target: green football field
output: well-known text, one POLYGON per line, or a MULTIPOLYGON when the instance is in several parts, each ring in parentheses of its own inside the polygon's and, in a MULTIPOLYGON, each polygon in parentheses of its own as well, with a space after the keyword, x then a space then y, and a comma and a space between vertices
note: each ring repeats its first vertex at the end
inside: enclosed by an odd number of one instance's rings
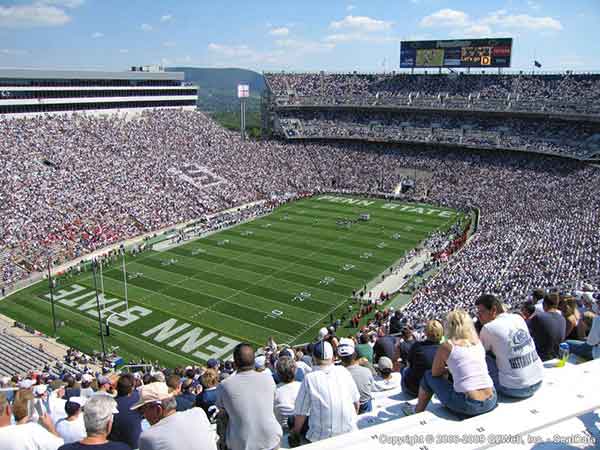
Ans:
MULTIPOLYGON (((120 263, 109 264, 103 271, 102 322, 110 316, 110 336, 105 338, 107 347, 119 347, 118 353, 126 358, 158 360, 167 365, 178 366, 202 362, 211 357, 227 358, 236 344, 243 340, 262 347, 270 335, 279 343, 297 344, 313 340, 319 328, 330 323, 330 317, 340 318, 346 313, 352 292, 375 280, 395 262, 434 231, 448 228, 462 216, 453 210, 425 205, 393 203, 384 200, 322 195, 286 204, 269 215, 161 252, 151 251, 134 257, 127 255, 127 273, 128 311, 125 304, 125 288, 120 263), (370 221, 357 220, 363 213, 370 213, 370 221)), ((61 280, 54 294, 57 320, 65 324, 58 329, 59 341, 87 352, 100 349, 95 289, 91 271, 79 276, 61 280)), ((47 333, 53 333, 47 282, 42 282, 0 301, 0 313, 47 333)))

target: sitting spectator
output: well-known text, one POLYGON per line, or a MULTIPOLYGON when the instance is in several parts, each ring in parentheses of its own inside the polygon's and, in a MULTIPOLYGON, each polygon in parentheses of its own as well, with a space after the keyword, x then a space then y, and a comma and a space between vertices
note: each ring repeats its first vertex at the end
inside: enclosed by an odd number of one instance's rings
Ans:
POLYGON ((537 311, 535 315, 530 319, 529 326, 530 332, 535 344, 537 352, 542 361, 546 361, 558 357, 559 353, 559 344, 565 340, 566 321, 558 309, 559 301, 559 295, 556 293, 546 294, 543 300, 543 311, 537 311))
POLYGON ((58 433, 63 440, 65 444, 79 441, 83 439, 87 436, 81 408, 85 405, 85 399, 81 397, 71 397, 65 404, 65 411, 68 416, 57 421, 55 426, 58 433))
POLYGON ((118 378, 116 387, 117 393, 116 400, 119 413, 114 416, 113 424, 109 439, 112 441, 124 442, 132 448, 137 448, 139 444, 139 438, 141 431, 141 423, 142 419, 136 411, 132 411, 131 407, 139 401, 139 391, 134 389, 135 381, 134 376, 130 374, 123 374, 118 378))
POLYGON ((565 335, 567 340, 575 340, 579 339, 578 331, 578 327, 581 317, 580 313, 577 306, 577 302, 575 298, 570 296, 566 296, 568 297, 561 298, 559 304, 559 309, 564 317, 566 322, 566 326, 565 335))
POLYGON ((403 327, 402 320, 401 322, 402 316, 402 312, 399 310, 395 310, 394 314, 390 320, 389 329, 389 333, 392 334, 397 334, 401 332, 403 327))
POLYGON ((493 382, 488 373, 485 357, 485 351, 478 338, 471 318, 464 310, 454 310, 448 314, 446 322, 446 340, 437 351, 431 371, 426 372, 421 382, 415 412, 419 413, 425 410, 434 392, 441 403, 453 412, 467 416, 473 416, 485 413, 494 409, 497 403, 497 397, 493 382), (452 374, 453 382, 444 377, 448 373, 452 374))
POLYGON ((382 356, 377 364, 377 370, 378 376, 375 377, 375 390, 380 391, 385 391, 395 389, 401 386, 400 372, 394 372, 394 368, 392 360, 386 356, 382 356))
POLYGON ((378 337, 373 348, 373 363, 377 363, 380 357, 387 356, 392 362, 395 358, 397 353, 396 344, 397 346, 397 341, 396 337, 388 335, 378 337))
POLYGON ((480 333, 480 339, 485 350, 492 353, 486 357, 489 373, 494 383, 495 390, 500 393, 510 397, 527 398, 534 394, 542 384, 543 374, 543 365, 538 355, 526 323, 520 315, 504 312, 499 299, 493 295, 482 295, 476 300, 477 316, 483 327, 480 333))
POLYGON ((43 415, 40 419, 41 425, 35 422, 27 422, 19 425, 11 425, 11 417, 12 411, 9 403, 3 393, 0 393, 0 449, 5 450, 55 450, 63 444, 63 440, 58 435, 53 425, 52 420, 47 414, 43 415))
MULTIPOLYGON (((570 351, 574 354, 586 360, 596 359, 600 358, 600 316, 596 315, 593 319, 589 332, 585 341, 573 340, 568 340, 570 351)), ((588 319, 591 315, 587 315, 588 319)))
POLYGON ((208 368, 201 376, 201 381, 203 388, 202 392, 196 397, 196 406, 202 408, 210 419, 212 419, 218 409, 215 405, 217 400, 217 387, 219 383, 219 374, 217 370, 208 368))
POLYGON ((114 414, 118 413, 115 400, 107 395, 96 395, 87 400, 84 409, 84 421, 87 436, 78 442, 66 444, 60 447, 59 450, 131 450, 131 447, 122 442, 113 442, 108 439, 112 426, 114 414))
POLYGON ((409 326, 404 326, 401 331, 401 340, 398 345, 399 349, 399 354, 402 361, 406 361, 410 350, 416 341, 412 328, 409 326))
POLYGON ((199 408, 193 408, 180 412, 176 411, 177 403, 165 382, 155 382, 142 387, 139 401, 131 408, 134 410, 138 409, 151 426, 140 434, 139 450, 216 450, 216 443, 210 428, 210 424, 204 411, 199 408))
POLYGON ((231 450, 273 449, 279 446, 282 430, 275 417, 273 410, 276 387, 272 377, 255 371, 255 355, 252 346, 246 343, 241 343, 234 348, 234 361, 237 372, 222 382, 217 390, 217 400, 216 404, 220 410, 224 410, 228 417, 228 423, 226 431, 226 445, 231 450))
POLYGON ((274 402, 274 410, 275 416, 284 430, 291 428, 288 420, 293 423, 294 407, 295 403, 301 383, 296 380, 296 373, 297 369, 294 359, 287 356, 281 356, 276 363, 276 371, 280 382, 277 386, 274 402))
POLYGON ((343 338, 340 341, 337 351, 341 359, 342 364, 350 373, 360 394, 358 415, 372 410, 372 400, 371 393, 374 388, 375 382, 371 370, 364 367, 360 366, 353 339, 343 338))
POLYGON ((369 337, 367 333, 362 333, 359 337, 359 343, 356 348, 357 354, 359 359, 362 358, 366 358, 370 364, 374 363, 373 362, 373 347, 370 343, 369 337))
POLYGON ((440 322, 435 320, 431 320, 426 323, 425 330, 426 340, 417 342, 411 347, 406 360, 407 366, 402 369, 401 375, 402 391, 415 397, 417 396, 421 380, 427 370, 431 370, 435 355, 440 345, 441 340, 443 336, 443 328, 440 322))
POLYGON ((308 431, 305 436, 308 441, 314 442, 344 433, 357 430, 356 423, 360 397, 357 387, 349 372, 344 368, 333 364, 334 353, 332 345, 325 341, 319 341, 313 347, 314 366, 318 368, 307 375, 301 385, 295 404, 295 419, 292 437, 296 441, 301 433, 306 421, 308 420, 308 431))

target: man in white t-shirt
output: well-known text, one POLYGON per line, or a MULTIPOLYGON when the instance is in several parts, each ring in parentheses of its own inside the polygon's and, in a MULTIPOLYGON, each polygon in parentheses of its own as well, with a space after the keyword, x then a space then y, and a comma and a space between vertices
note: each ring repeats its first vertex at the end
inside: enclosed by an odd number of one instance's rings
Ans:
POLYGON ((477 314, 479 320, 483 326, 480 333, 480 340, 488 354, 486 358, 490 375, 498 392, 508 397, 525 398, 532 396, 541 386, 543 377, 543 364, 539 357, 533 340, 526 323, 520 315, 502 312, 502 305, 498 298, 493 295, 486 294, 481 296, 476 300, 477 314))
POLYGON ((87 437, 83 416, 81 408, 85 405, 86 399, 82 397, 72 397, 65 403, 65 411, 68 416, 57 421, 55 426, 58 433, 63 439, 66 444, 79 441, 87 437))
POLYGON ((21 425, 11 425, 11 408, 4 394, 0 393, 0 449, 5 450, 56 450, 63 444, 63 440, 58 436, 50 418, 47 414, 43 414, 40 420, 43 426, 31 421, 21 425))
POLYGON ((318 341, 313 347, 314 370, 305 377, 301 385, 295 404, 295 418, 293 431, 296 435, 300 434, 305 423, 308 419, 308 431, 306 435, 306 439, 313 442, 341 434, 357 430, 356 424, 359 407, 360 394, 351 375, 344 367, 333 365, 333 359, 334 355, 332 345, 325 341, 318 341))

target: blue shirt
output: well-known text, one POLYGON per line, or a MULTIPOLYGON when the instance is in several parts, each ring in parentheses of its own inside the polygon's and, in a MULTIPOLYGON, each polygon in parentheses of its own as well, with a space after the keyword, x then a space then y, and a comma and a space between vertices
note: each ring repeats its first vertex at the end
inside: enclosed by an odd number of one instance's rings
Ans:
POLYGON ((139 399, 139 392, 134 390, 130 396, 119 396, 115 398, 119 413, 114 415, 113 424, 109 439, 112 441, 117 441, 122 443, 126 443, 129 448, 138 448, 139 442, 139 437, 141 433, 141 423, 142 417, 138 411, 131 411, 130 409, 139 399))

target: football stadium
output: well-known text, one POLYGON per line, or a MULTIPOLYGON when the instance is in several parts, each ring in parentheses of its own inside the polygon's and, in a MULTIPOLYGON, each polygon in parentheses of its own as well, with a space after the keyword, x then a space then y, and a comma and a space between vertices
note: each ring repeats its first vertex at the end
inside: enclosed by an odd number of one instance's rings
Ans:
MULTIPOLYGON (((443 40, 390 38, 380 33, 402 27, 395 22, 351 15, 328 26, 337 33, 315 44, 294 40, 295 24, 268 31, 293 56, 296 66, 313 63, 308 48, 336 60, 339 43, 357 41, 376 47, 393 39, 398 63, 389 71, 280 70, 289 54, 277 51, 267 57, 245 45, 208 44, 208 51, 266 66, 252 83, 240 72, 216 69, 216 78, 234 83, 225 101, 215 82, 164 57, 161 65, 104 64, 109 70, 31 68, 30 50, 2 49, 0 56, 24 63, 0 69, 0 210, 0 450, 265 449, 382 449, 392 447, 429 449, 600 449, 598 373, 600 353, 600 72, 571 70, 545 71, 537 56, 523 69, 523 35, 491 32, 499 24, 517 23, 562 34, 560 20, 499 11, 477 23, 468 14, 444 8, 420 19, 420 29, 436 22, 468 25, 494 37, 447 34, 443 40), (238 129, 220 122, 210 104, 231 101, 235 111, 216 111, 241 121, 238 129), (260 131, 248 132, 246 108, 260 119, 260 131)), ((0 6, 0 31, 16 37, 22 28, 68 26, 89 3, 44 1, 30 5, 0 6)), ((151 39, 178 16, 165 14, 138 28, 151 39)))

